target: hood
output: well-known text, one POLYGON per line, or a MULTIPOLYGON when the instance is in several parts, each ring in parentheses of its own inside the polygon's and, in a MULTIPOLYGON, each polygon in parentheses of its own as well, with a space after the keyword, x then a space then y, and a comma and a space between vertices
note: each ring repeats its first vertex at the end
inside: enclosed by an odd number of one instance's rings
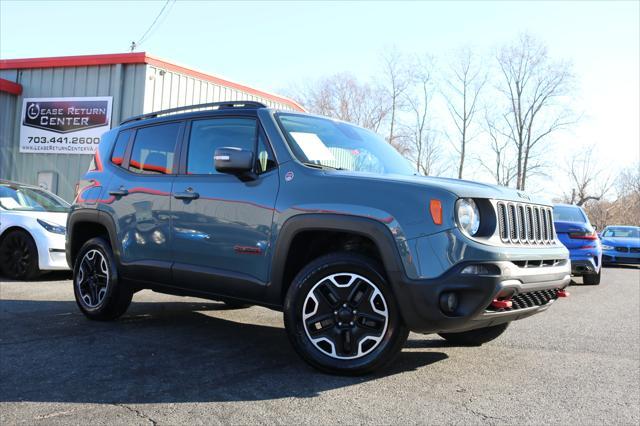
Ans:
POLYGON ((554 221, 554 226, 557 233, 583 232, 593 232, 592 228, 589 224, 581 222, 559 221, 554 221))
POLYGON ((632 237, 605 237, 601 239, 601 243, 607 245, 619 247, 640 247, 640 239, 632 237))
POLYGON ((550 205, 549 201, 542 197, 532 195, 525 192, 502 186, 495 185, 451 178, 435 177, 414 175, 412 176, 387 174, 368 174, 353 172, 340 172, 346 175, 373 180, 379 180, 392 181, 417 185, 435 187, 442 190, 450 192, 459 197, 496 199, 538 204, 550 205))
POLYGON ((19 216, 23 216, 35 219, 39 219, 58 224, 58 225, 65 226, 67 221, 68 213, 64 212, 53 212, 31 211, 10 211, 10 213, 19 216))

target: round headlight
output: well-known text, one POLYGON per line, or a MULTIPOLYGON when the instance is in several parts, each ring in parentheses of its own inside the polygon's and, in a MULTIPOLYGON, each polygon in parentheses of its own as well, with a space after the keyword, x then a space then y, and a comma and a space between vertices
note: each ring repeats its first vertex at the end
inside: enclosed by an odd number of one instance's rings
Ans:
POLYGON ((471 199, 467 198, 465 199, 459 199, 456 204, 456 212, 458 225, 464 232, 471 236, 475 235, 478 231, 480 224, 480 214, 475 202, 471 199))

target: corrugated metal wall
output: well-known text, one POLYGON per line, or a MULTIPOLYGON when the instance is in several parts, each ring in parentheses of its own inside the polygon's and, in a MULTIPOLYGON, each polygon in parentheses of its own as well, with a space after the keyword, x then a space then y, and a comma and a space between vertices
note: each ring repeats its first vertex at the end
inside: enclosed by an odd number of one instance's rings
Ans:
POLYGON ((0 92, 0 178, 7 178, 15 173, 15 163, 13 160, 13 149, 14 139, 15 125, 14 127, 16 108, 20 97, 4 92, 0 92))
POLYGON ((243 100, 247 100, 261 102, 270 107, 286 110, 292 110, 291 106, 245 92, 237 89, 216 84, 209 81, 198 79, 192 76, 171 71, 148 65, 147 70, 146 91, 144 107, 144 112, 147 113, 175 107, 213 102, 243 100))
POLYGON ((50 170, 58 172, 58 195, 69 201, 73 200, 75 185, 81 175, 86 171, 91 159, 91 155, 65 154, 47 154, 19 153, 19 145, 20 117, 23 98, 42 97, 113 96, 112 115, 112 127, 118 125, 123 118, 142 113, 146 73, 146 64, 115 64, 115 65, 9 70, 0 70, 0 77, 23 85, 23 94, 18 97, 2 93, 0 100, 1 112, 0 137, 0 177, 27 183, 36 184, 37 172, 50 170))
POLYGON ((42 97, 64 97, 113 96, 112 127, 117 126, 124 119, 134 115, 181 106, 211 102, 235 100, 251 100, 261 102, 271 107, 288 110, 291 106, 235 89, 176 72, 145 64, 117 64, 113 65, 46 68, 11 70, 0 70, 0 77, 20 84, 24 87, 21 97, 0 92, 0 178, 35 184, 39 171, 56 171, 58 175, 57 194, 69 201, 73 200, 76 181, 87 169, 91 159, 91 155, 69 154, 47 154, 19 153, 20 116, 23 98, 42 97))

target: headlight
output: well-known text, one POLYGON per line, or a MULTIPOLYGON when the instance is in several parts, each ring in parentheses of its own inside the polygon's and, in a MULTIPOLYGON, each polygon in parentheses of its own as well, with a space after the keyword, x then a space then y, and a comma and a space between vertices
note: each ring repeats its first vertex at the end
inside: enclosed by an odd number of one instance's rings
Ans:
POLYGON ((66 227, 57 224, 52 222, 46 221, 41 219, 37 219, 37 222, 44 228, 49 232, 57 234, 61 234, 64 235, 66 231, 66 227))
POLYGON ((605 244, 601 245, 602 250, 614 250, 614 246, 604 245, 605 244))
POLYGON ((456 203, 456 213, 458 226, 466 233, 471 236, 476 234, 480 225, 480 214, 475 202, 471 199, 468 198, 464 199, 459 199, 456 203))

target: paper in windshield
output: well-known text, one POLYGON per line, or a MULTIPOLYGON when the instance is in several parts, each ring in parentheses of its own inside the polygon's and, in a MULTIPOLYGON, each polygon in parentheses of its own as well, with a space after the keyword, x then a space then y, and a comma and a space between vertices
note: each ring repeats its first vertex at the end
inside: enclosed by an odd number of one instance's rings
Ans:
POLYGON ((291 136, 293 137, 308 159, 310 161, 334 161, 335 159, 331 152, 317 135, 313 133, 297 132, 290 132, 291 136))

